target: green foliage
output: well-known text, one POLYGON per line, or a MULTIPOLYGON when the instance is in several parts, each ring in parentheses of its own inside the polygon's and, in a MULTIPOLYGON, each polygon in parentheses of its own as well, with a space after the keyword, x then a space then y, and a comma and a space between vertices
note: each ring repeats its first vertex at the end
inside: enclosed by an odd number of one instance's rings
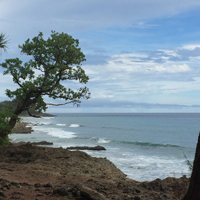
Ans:
POLYGON ((5 68, 4 75, 11 74, 13 78, 14 83, 18 84, 19 88, 14 91, 7 89, 5 94, 10 98, 18 101, 22 111, 35 106, 36 110, 40 112, 47 110, 47 105, 44 101, 43 96, 47 95, 49 97, 55 99, 59 98, 65 100, 66 103, 70 103, 78 104, 82 98, 88 99, 90 95, 89 91, 87 87, 82 87, 75 91, 69 88, 67 88, 60 82, 65 82, 69 80, 78 81, 81 83, 86 83, 90 79, 85 75, 85 71, 80 66, 81 62, 85 61, 85 56, 78 47, 79 41, 74 39, 66 33, 62 33, 52 32, 51 36, 47 40, 43 39, 43 35, 40 31, 39 35, 31 40, 30 39, 26 40, 24 44, 20 46, 22 52, 33 58, 23 64, 23 62, 18 58, 12 59, 8 59, 0 65, 5 68))
POLYGON ((9 109, 9 107, 11 112, 11 110, 14 111, 15 107, 16 109, 17 104, 15 100, 11 101, 6 101, 0 102, 0 112, 2 112, 6 109, 9 109))
MULTIPOLYGON (((79 47, 79 41, 64 33, 59 33, 52 31, 52 32, 49 38, 45 40, 41 32, 31 40, 30 39, 26 40, 24 44, 19 46, 21 53, 31 57, 29 61, 24 63, 18 58, 10 59, 6 59, 4 63, 0 64, 5 70, 4 75, 10 74, 13 78, 13 82, 19 86, 16 90, 12 91, 8 89, 6 91, 7 96, 15 101, 15 106, 8 112, 1 112, 0 127, 0 137, 5 142, 7 137, 17 120, 17 116, 24 111, 28 111, 29 115, 34 116, 30 113, 31 109, 39 112, 46 111, 48 104, 43 100, 45 95, 53 99, 63 99, 65 104, 71 103, 79 105, 81 99, 89 99, 90 95, 88 87, 81 87, 75 91, 75 90, 66 87, 67 81, 77 81, 83 84, 87 83, 89 79, 85 72, 80 66, 83 61, 85 61, 85 56, 79 47), (7 120, 9 116, 9 121, 7 124, 7 120)), ((5 35, 2 35, 3 39, 1 44, 6 45, 5 35)), ((0 47, 5 49, 5 46, 0 47)), ((62 105, 60 104, 55 104, 56 105, 62 105)))
POLYGON ((9 142, 9 138, 8 135, 11 134, 11 131, 9 123, 9 119, 12 117, 13 117, 17 120, 15 121, 19 121, 19 118, 15 115, 12 113, 12 107, 6 107, 8 108, 4 108, 4 110, 0 112, 0 137, 1 135, 0 140, 0 144, 7 144, 9 142))
POLYGON ((1 33, 0 36, 0 52, 1 50, 1 49, 5 51, 6 51, 7 47, 8 40, 7 39, 7 38, 4 33, 1 33))
MULTIPOLYGON (((0 112, 2 112, 6 109, 8 109, 11 111, 9 112, 14 112, 14 111, 17 107, 18 104, 16 100, 15 99, 11 101, 6 101, 0 102, 0 112)), ((40 114, 36 111, 35 112, 35 107, 31 107, 33 108, 30 108, 30 112, 36 115, 40 114)), ((27 115, 29 114, 25 111, 24 111, 20 114, 23 115, 27 115)))

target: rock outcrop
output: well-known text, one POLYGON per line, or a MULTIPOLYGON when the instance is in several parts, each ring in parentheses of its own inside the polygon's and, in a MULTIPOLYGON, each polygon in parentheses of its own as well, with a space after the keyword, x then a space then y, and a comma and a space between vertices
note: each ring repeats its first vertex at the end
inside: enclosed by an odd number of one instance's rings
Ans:
POLYGON ((36 145, 53 145, 53 142, 42 141, 40 142, 31 142, 31 144, 36 145))
POLYGON ((32 132, 33 131, 31 127, 27 127, 28 123, 22 122, 17 122, 15 126, 12 131, 14 133, 27 134, 32 132))
POLYGON ((90 147, 88 146, 77 146, 73 147, 67 147, 67 149, 72 150, 95 150, 99 151, 102 150, 106 150, 105 147, 101 146, 90 147))
POLYGON ((170 200, 181 199, 187 190, 189 180, 184 176, 181 178, 167 178, 163 180, 157 179, 150 182, 140 182, 127 178, 125 174, 118 169, 112 162, 105 158, 95 158, 82 151, 72 151, 61 148, 40 147, 29 143, 22 143, 18 144, 11 144, 4 146, 0 146, 0 199, 32 199, 45 200, 43 199, 53 200, 57 199, 62 200, 128 200, 170 200))

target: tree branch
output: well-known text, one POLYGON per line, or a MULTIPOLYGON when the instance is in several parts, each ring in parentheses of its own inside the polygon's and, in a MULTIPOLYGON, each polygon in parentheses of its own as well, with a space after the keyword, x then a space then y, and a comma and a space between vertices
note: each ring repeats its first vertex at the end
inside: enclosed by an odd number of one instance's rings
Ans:
POLYGON ((79 103, 79 101, 78 100, 74 100, 72 101, 61 104, 60 104, 46 103, 46 105, 48 105, 59 106, 68 104, 72 103, 76 104, 74 103, 79 103))
POLYGON ((29 116, 37 118, 41 118, 41 116, 31 114, 28 108, 27 111, 29 115, 29 116))

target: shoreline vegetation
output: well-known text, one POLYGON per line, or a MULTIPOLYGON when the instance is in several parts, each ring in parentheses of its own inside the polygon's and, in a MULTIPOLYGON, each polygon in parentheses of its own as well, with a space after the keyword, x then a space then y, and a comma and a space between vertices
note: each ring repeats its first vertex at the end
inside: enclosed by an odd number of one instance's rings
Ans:
MULTIPOLYGON (((68 199, 73 200, 77 199, 84 200, 137 200, 167 200, 182 199, 187 191, 189 183, 189 179, 185 176, 178 178, 169 177, 163 180, 159 179, 152 181, 139 182, 129 178, 111 162, 106 158, 96 158, 91 156, 84 152, 80 151, 61 148, 54 148, 42 146, 36 146, 42 144, 36 144, 22 142, 18 143, 11 143, 5 146, 0 146, 0 172, 1 176, 0 183, 0 197, 7 199, 37 199, 41 200, 46 199, 68 199)), ((22 130, 30 134, 32 131, 31 127, 25 127, 30 124, 22 122, 16 125, 17 127, 13 131, 14 134, 17 129, 18 133, 22 130)))

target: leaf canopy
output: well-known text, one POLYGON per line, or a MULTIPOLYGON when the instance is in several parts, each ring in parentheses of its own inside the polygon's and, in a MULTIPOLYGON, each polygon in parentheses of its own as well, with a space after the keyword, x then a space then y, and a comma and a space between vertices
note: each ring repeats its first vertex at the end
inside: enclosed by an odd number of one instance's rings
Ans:
POLYGON ((22 53, 32 57, 28 62, 23 63, 19 58, 4 60, 6 61, 0 65, 5 68, 4 75, 11 74, 13 78, 14 83, 18 84, 19 88, 14 91, 7 89, 6 92, 7 96, 18 101, 18 107, 14 114, 17 114, 34 106, 39 111, 46 110, 47 106, 43 98, 45 95, 51 98, 55 99, 59 98, 65 100, 65 104, 70 103, 78 104, 82 98, 88 99, 90 95, 88 87, 82 87, 75 91, 69 88, 66 88, 65 85, 69 80, 73 81, 77 81, 84 84, 88 82, 89 78, 81 67, 81 63, 86 60, 84 55, 79 47, 79 41, 66 33, 59 33, 52 31, 52 32, 49 38, 45 40, 43 37, 43 33, 41 32, 31 40, 30 39, 26 40, 24 44, 19 46, 22 53))

